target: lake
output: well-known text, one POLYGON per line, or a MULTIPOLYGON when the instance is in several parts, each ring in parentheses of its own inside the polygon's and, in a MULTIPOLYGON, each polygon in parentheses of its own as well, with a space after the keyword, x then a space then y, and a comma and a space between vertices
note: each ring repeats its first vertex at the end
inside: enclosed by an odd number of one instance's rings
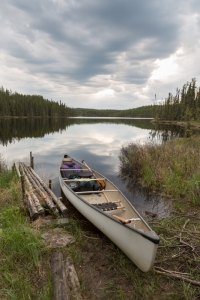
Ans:
POLYGON ((59 167, 62 158, 65 153, 72 156, 79 161, 85 160, 88 165, 112 181, 118 187, 141 214, 146 210, 151 211, 156 211, 163 208, 163 200, 158 197, 154 196, 149 197, 144 191, 134 190, 134 192, 129 190, 126 183, 119 179, 119 155, 121 147, 131 142, 143 143, 152 142, 160 143, 176 136, 184 135, 177 126, 152 124, 149 119, 117 118, 81 118, 59 119, 41 119, 0 119, 0 153, 6 161, 8 166, 12 166, 13 162, 21 161, 29 164, 31 151, 34 158, 34 169, 47 184, 51 178, 53 192, 59 197, 61 193, 58 179, 59 167))

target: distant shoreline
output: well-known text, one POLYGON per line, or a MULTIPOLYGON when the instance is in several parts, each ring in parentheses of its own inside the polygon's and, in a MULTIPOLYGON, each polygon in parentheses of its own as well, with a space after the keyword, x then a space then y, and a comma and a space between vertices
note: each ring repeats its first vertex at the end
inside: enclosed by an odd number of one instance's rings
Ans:
POLYGON ((199 129, 200 131, 200 122, 196 121, 176 121, 164 120, 160 120, 152 119, 151 123, 156 124, 154 123, 163 124, 168 124, 177 125, 183 127, 187 127, 187 129, 199 129))

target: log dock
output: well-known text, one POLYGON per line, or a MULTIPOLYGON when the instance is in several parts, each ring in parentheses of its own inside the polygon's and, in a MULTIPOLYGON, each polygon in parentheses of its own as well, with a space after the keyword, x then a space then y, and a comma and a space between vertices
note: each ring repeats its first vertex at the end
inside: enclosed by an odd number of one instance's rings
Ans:
POLYGON ((64 204, 62 203, 61 198, 59 198, 53 193, 51 189, 36 173, 33 168, 34 164, 33 161, 32 152, 30 155, 30 167, 23 162, 15 163, 15 167, 17 171, 19 177, 21 181, 22 191, 24 203, 25 207, 28 209, 31 220, 35 220, 41 216, 45 216, 45 214, 51 214, 56 217, 68 217, 68 210, 64 204))

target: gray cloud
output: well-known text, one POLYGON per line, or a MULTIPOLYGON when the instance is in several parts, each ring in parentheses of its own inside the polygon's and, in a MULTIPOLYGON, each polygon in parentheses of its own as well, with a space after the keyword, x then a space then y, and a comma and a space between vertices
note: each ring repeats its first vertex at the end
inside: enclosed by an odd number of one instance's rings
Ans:
POLYGON ((11 0, 1 3, 0 22, 2 34, 0 41, 0 58, 1 68, 0 72, 1 86, 23 93, 30 93, 41 94, 46 98, 64 101, 68 106, 81 107, 79 106, 102 108, 102 103, 108 108, 129 108, 144 105, 152 104, 152 95, 158 94, 160 98, 166 97, 168 92, 172 92, 177 86, 181 87, 185 82, 193 77, 197 77, 197 85, 200 74, 196 63, 199 58, 199 12, 200 5, 197 0, 179 0, 175 1, 169 0, 159 1, 115 0, 87 1, 71 0, 37 0, 30 2, 23 0, 11 0))

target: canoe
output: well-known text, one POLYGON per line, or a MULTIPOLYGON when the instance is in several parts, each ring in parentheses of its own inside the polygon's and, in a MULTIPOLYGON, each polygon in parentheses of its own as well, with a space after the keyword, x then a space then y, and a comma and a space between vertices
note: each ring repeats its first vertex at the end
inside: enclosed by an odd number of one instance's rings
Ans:
POLYGON ((64 155, 61 162, 59 174, 59 179, 61 188, 65 196, 80 213, 92 223, 126 254, 125 255, 142 271, 146 272, 150 270, 154 263, 159 241, 159 238, 133 206, 118 188, 109 180, 104 176, 89 167, 84 160, 80 163, 68 155, 64 155))

